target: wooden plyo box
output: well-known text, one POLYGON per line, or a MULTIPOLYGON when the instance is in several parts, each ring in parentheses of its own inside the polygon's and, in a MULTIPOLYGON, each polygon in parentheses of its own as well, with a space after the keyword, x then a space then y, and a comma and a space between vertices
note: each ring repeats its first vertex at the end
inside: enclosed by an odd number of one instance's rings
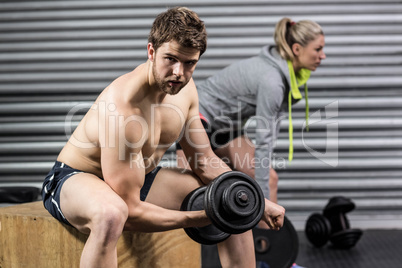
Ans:
MULTIPOLYGON (((42 201, 0 208, 0 268, 45 268, 49 267, 68 268, 78 268, 83 247, 88 236, 78 232, 75 228, 62 224, 52 217, 44 208, 42 201)), ((201 267, 201 246, 189 238, 182 229, 156 233, 146 233, 124 232, 120 238, 117 247, 119 268, 136 268, 142 267, 146 268, 161 267, 201 267)))

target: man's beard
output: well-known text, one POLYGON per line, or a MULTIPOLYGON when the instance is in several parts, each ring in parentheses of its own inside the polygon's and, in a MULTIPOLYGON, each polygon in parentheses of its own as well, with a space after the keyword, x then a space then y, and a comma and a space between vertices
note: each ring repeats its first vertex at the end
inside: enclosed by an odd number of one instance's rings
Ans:
MULTIPOLYGON (((152 68, 152 72, 157 86, 159 88, 165 93, 170 95, 174 95, 178 94, 181 90, 187 83, 181 83, 183 84, 179 87, 172 87, 168 84, 169 79, 168 79, 164 80, 164 79, 159 77, 155 67, 156 65, 156 61, 155 61, 152 68)), ((174 79, 170 79, 171 80, 176 80, 174 79)))

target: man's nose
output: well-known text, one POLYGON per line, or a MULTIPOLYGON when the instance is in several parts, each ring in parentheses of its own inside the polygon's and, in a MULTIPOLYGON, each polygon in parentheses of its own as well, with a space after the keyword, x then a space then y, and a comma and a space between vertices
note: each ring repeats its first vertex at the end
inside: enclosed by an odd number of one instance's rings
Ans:
POLYGON ((184 71, 183 64, 179 62, 177 62, 174 66, 173 73, 174 75, 179 77, 183 75, 184 71))

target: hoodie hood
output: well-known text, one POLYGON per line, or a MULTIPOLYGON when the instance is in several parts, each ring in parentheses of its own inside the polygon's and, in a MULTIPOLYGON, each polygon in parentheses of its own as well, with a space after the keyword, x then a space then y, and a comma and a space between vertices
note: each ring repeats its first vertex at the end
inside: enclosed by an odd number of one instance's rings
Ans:
POLYGON ((286 60, 282 58, 276 48, 276 46, 270 45, 263 47, 260 53, 260 56, 265 59, 280 72, 282 76, 286 79, 287 83, 287 87, 290 87, 290 79, 288 66, 286 60))

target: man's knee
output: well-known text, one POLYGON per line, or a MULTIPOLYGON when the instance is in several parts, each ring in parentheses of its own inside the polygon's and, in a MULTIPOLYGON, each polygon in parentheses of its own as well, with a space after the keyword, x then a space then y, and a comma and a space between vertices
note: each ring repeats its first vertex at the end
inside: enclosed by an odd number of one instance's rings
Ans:
POLYGON ((128 208, 125 202, 122 200, 117 202, 111 203, 102 204, 95 207, 92 212, 94 216, 91 220, 91 231, 93 231, 101 234, 105 234, 105 238, 114 239, 118 239, 122 232, 128 217, 128 208))

